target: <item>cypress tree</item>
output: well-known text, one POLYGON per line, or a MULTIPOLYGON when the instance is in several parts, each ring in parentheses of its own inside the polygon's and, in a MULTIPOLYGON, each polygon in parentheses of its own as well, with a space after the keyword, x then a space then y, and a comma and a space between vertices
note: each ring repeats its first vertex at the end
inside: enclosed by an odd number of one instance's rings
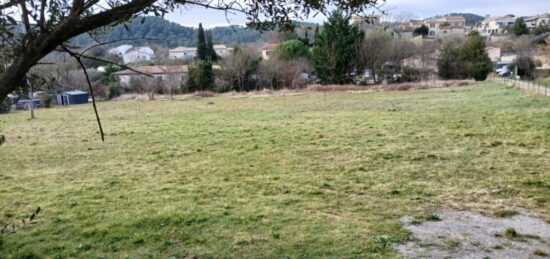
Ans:
POLYGON ((206 33, 207 54, 207 57, 210 61, 215 62, 216 62, 218 58, 214 48, 213 45, 212 34, 210 30, 209 29, 206 33))
POLYGON ((317 25, 314 33, 314 36, 313 39, 315 43, 319 34, 319 25, 317 25))
POLYGON ((197 35, 197 58, 201 60, 207 60, 207 49, 205 37, 204 30, 202 26, 202 23, 199 23, 199 25, 197 35))
POLYGON ((335 84, 346 83, 350 81, 349 75, 353 68, 353 61, 356 57, 358 53, 360 44, 364 37, 363 32, 356 26, 349 23, 350 16, 345 16, 339 11, 335 11, 324 24, 324 28, 322 32, 318 34, 312 51, 314 64, 322 83, 327 84, 335 84))

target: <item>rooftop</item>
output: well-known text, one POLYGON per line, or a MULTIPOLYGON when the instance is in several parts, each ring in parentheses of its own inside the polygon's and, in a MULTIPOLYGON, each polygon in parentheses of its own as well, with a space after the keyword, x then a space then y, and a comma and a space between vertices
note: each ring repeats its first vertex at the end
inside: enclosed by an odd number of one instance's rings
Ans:
POLYGON ((136 67, 132 68, 133 70, 128 69, 114 73, 114 75, 124 75, 147 74, 152 75, 157 74, 166 74, 183 73, 187 73, 188 71, 188 66, 186 65, 177 65, 169 66, 161 65, 157 65, 155 66, 144 66, 136 67))

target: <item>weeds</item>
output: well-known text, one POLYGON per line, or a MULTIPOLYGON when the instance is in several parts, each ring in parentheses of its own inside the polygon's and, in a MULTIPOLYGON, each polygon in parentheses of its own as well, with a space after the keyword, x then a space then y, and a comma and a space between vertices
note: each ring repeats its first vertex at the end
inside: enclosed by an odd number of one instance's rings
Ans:
POLYGON ((503 209, 499 209, 494 212, 494 215, 501 218, 506 218, 515 216, 519 214, 520 213, 514 210, 503 209))

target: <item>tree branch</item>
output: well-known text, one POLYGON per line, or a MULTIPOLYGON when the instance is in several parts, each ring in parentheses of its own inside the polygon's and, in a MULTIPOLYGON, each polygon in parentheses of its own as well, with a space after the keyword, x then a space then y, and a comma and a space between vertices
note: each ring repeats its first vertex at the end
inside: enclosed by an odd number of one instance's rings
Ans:
POLYGON ((83 70, 89 88, 90 94, 92 98, 92 102, 94 111, 99 128, 102 142, 106 141, 104 140, 104 134, 100 118, 98 112, 96 104, 95 97, 93 89, 87 70, 82 61, 80 56, 76 53, 72 51, 65 46, 61 44, 61 48, 75 58, 78 63, 83 70))

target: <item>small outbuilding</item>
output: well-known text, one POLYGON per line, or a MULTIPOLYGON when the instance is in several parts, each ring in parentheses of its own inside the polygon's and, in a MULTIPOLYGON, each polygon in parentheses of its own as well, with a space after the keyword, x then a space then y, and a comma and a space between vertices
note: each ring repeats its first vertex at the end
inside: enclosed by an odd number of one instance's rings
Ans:
POLYGON ((60 106, 79 104, 83 104, 88 103, 88 99, 89 97, 88 93, 83 91, 77 90, 72 90, 74 91, 69 91, 63 92, 56 94, 56 104, 60 106))

